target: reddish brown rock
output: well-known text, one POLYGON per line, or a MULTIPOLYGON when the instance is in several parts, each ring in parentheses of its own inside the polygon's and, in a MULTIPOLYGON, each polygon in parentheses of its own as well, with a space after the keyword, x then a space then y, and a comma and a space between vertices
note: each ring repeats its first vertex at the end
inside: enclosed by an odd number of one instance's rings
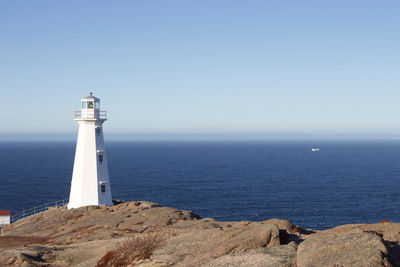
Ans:
POLYGON ((208 218, 201 219, 193 212, 166 207, 161 207, 155 203, 143 201, 124 202, 120 201, 111 207, 103 206, 92 206, 68 210, 64 208, 54 208, 48 211, 19 221, 3 229, 5 237, 0 237, 0 266, 17 266, 30 264, 40 266, 106 266, 112 266, 124 261, 124 266, 280 266, 341 266, 400 266, 400 224, 385 221, 375 224, 357 224, 341 226, 323 231, 306 230, 285 220, 273 219, 261 222, 242 221, 238 222, 223 222, 208 218))

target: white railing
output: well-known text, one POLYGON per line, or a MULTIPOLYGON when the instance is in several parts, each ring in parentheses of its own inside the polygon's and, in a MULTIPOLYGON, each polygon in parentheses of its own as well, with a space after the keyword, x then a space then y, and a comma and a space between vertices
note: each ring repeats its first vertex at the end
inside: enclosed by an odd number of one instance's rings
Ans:
POLYGON ((17 221, 26 217, 34 215, 48 210, 49 208, 54 207, 62 207, 67 205, 68 203, 68 199, 63 199, 65 200, 61 200, 53 202, 43 204, 32 208, 26 209, 25 209, 21 212, 11 216, 11 223, 13 223, 17 221))
POLYGON ((106 111, 92 110, 83 110, 85 111, 80 110, 78 111, 74 111, 74 119, 102 119, 106 120, 107 118, 107 113, 106 111))

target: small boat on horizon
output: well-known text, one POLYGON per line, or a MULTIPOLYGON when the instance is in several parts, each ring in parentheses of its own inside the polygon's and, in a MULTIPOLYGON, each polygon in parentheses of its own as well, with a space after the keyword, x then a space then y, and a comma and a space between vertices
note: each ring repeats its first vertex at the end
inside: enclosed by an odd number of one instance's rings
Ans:
POLYGON ((311 149, 313 153, 314 152, 321 150, 320 149, 320 148, 313 148, 311 149))

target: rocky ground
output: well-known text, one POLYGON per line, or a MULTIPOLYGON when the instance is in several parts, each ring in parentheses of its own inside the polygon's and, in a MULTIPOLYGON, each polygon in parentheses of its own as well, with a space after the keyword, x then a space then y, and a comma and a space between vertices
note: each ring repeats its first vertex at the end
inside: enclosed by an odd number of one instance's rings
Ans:
POLYGON ((340 267, 345 266, 400 266, 400 223, 386 222, 374 224, 361 224, 345 225, 322 231, 305 230, 285 220, 273 219, 261 222, 222 222, 209 218, 201 218, 192 212, 166 207, 160 207, 157 203, 144 202, 121 202, 111 207, 104 206, 100 207, 93 206, 76 209, 55 208, 43 213, 22 220, 3 228, 3 235, 0 239, 0 266, 151 266, 324 266, 340 267))

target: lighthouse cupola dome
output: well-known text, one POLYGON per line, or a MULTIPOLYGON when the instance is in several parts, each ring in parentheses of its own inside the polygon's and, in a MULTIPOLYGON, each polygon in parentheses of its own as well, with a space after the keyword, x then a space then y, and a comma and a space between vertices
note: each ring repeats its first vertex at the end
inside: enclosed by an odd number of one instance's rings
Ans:
POLYGON ((81 99, 81 110, 79 111, 75 111, 75 115, 74 116, 75 120, 106 120, 106 112, 100 110, 100 99, 95 97, 94 97, 92 93, 90 93, 90 95, 81 99))

